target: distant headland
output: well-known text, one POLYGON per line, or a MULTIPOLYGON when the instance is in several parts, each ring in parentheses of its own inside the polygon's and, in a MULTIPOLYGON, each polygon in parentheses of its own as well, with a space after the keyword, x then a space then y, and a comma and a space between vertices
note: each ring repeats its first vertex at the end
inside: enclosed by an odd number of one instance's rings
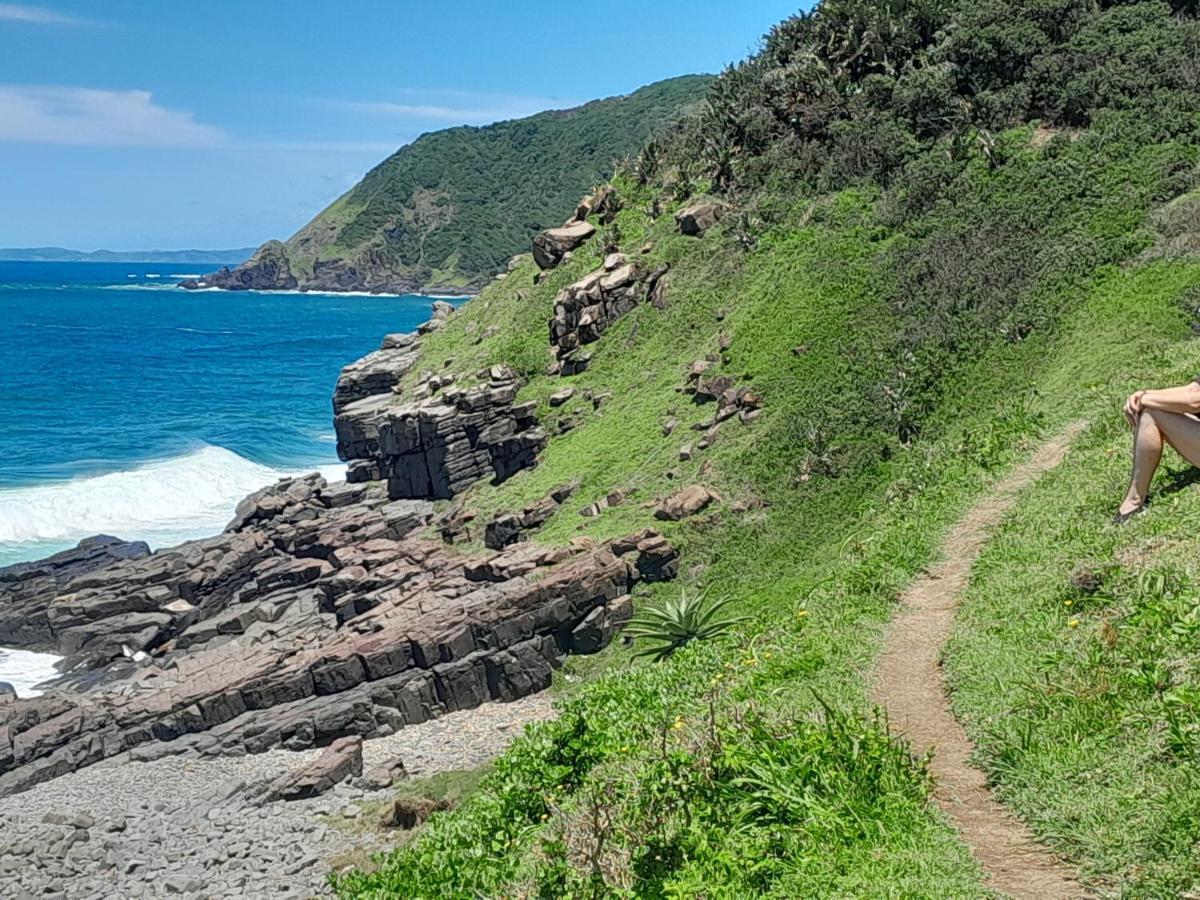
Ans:
POLYGON ((0 262, 88 262, 177 263, 239 264, 253 256, 255 248, 212 250, 180 250, 114 251, 108 250, 82 251, 53 247, 32 248, 0 248, 0 262))

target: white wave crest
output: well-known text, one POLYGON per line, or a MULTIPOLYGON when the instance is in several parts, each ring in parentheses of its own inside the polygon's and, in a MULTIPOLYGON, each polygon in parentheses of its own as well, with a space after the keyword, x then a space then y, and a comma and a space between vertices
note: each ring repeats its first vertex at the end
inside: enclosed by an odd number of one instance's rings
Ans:
POLYGON ((20 650, 0 648, 0 682, 6 682, 12 685, 19 697, 25 698, 38 696, 41 692, 34 687, 60 674, 53 667, 60 658, 54 655, 20 650))
MULTIPOLYGON (((249 494, 295 472, 280 471, 248 460, 224 448, 206 445, 189 454, 139 466, 133 469, 66 482, 0 490, 0 544, 75 540, 99 533, 116 534, 124 539, 143 539, 158 547, 219 532, 230 519, 238 502, 249 494)), ((345 478, 343 465, 314 467, 331 481, 345 478)))

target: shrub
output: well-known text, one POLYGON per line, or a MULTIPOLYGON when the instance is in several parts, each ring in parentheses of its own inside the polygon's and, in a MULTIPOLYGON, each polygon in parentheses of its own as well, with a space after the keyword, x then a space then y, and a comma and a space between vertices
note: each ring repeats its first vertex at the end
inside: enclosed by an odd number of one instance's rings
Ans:
POLYGON ((662 661, 693 641, 704 641, 726 634, 736 625, 744 621, 746 617, 722 617, 718 614, 733 600, 729 597, 711 601, 706 594, 689 594, 682 590, 678 597, 665 603, 661 607, 649 606, 641 608, 626 630, 627 635, 645 640, 646 645, 639 651, 639 655, 648 656, 657 661, 662 661))

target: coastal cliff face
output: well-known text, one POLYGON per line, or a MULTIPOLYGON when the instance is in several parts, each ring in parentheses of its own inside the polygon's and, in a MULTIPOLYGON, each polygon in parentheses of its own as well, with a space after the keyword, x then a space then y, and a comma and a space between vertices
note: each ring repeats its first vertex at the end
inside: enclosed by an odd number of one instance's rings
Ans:
POLYGON ((703 97, 709 76, 687 76, 650 85, 631 94, 480 128, 461 127, 424 135, 370 171, 364 179, 286 242, 271 241, 243 265, 182 284, 186 288, 376 292, 457 295, 477 292, 543 229, 567 217, 582 194, 611 175, 612 161, 635 153, 654 131, 703 97))
POLYGON ((278 241, 271 241, 264 245, 245 263, 232 270, 226 267, 213 274, 197 279, 186 279, 180 285, 187 289, 198 290, 217 288, 228 290, 295 290, 300 284, 292 272, 285 245, 278 241))
MULTIPOLYGON (((0 644, 63 653, 65 675, 48 695, 33 699, 0 698, 0 796, 104 759, 236 754, 323 746, 348 734, 374 738, 442 714, 494 700, 512 700, 543 689, 566 653, 596 653, 632 615, 631 593, 639 584, 675 577, 678 555, 658 533, 647 529, 616 541, 579 539, 555 548, 522 543, 483 553, 457 545, 470 536, 453 509, 440 511, 433 501, 452 498, 482 479, 497 483, 533 465, 546 441, 533 404, 515 403, 521 382, 509 367, 495 366, 474 375, 426 373, 407 389, 401 384, 422 358, 419 336, 391 335, 378 351, 344 369, 334 396, 340 455, 351 463, 349 483, 331 485, 318 475, 284 481, 246 498, 223 534, 150 554, 146 545, 99 537, 45 561, 0 569, 0 644)), ((542 522, 574 491, 566 484, 547 499, 542 522)), ((424 332, 440 329, 451 313, 440 303, 424 332)))

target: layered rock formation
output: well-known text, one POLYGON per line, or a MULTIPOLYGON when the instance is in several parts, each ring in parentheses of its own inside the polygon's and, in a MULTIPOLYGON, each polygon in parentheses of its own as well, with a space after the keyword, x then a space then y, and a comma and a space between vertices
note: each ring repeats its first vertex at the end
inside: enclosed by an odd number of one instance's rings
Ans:
POLYGON ((415 342, 390 349, 382 349, 344 370, 335 395, 335 428, 339 457, 350 464, 349 479, 353 482, 386 480, 391 498, 450 498, 478 480, 489 479, 498 483, 533 463, 548 439, 534 416, 534 403, 516 404, 520 384, 512 370, 500 365, 461 380, 457 375, 426 372, 408 394, 397 393, 397 385, 420 358, 415 342))
POLYGON ((380 485, 330 485, 316 475, 281 483, 246 500, 225 534, 138 559, 121 560, 58 585, 43 580, 40 590, 22 581, 23 606, 48 622, 50 639, 70 656, 70 691, 0 704, 0 795, 93 762, 131 751, 144 757, 176 752, 237 753, 321 745, 343 735, 379 736, 410 723, 491 700, 510 700, 548 686, 551 669, 565 653, 598 650, 630 612, 629 593, 639 581, 673 576, 675 553, 653 532, 607 546, 580 541, 568 548, 550 549, 527 544, 497 554, 462 556, 443 543, 414 535, 434 513, 427 501, 390 501, 380 485))
POLYGON ((602 267, 562 290, 555 298, 554 315, 549 324, 550 341, 556 358, 552 371, 565 375, 577 374, 585 369, 591 358, 580 348, 598 340, 609 326, 628 313, 644 300, 655 298, 657 286, 666 272, 665 268, 656 270, 647 277, 622 254, 615 253, 607 257, 602 267))
POLYGON ((21 563, 0 569, 0 632, 3 636, 0 645, 48 652, 57 649, 57 642, 49 620, 49 602, 67 583, 119 561, 142 559, 150 554, 149 546, 142 542, 124 542, 114 537, 103 535, 83 540, 78 546, 36 562, 21 563))
MULTIPOLYGON (((333 398, 340 455, 351 463, 350 482, 331 485, 318 475, 282 481, 243 500, 223 534, 150 554, 145 546, 99 537, 47 560, 0 571, 0 645, 18 644, 66 654, 58 690, 33 700, 0 696, 0 796, 103 759, 178 754, 239 754, 327 745, 344 736, 377 737, 448 711, 469 709, 490 700, 509 701, 544 688, 564 654, 596 652, 632 614, 631 592, 638 583, 675 577, 677 553, 652 530, 603 545, 580 538, 565 548, 515 542, 547 520, 573 490, 568 484, 534 507, 489 528, 488 543, 501 551, 465 555, 450 543, 457 533, 432 501, 453 497, 481 479, 500 481, 533 464, 546 439, 536 420, 534 403, 516 403, 520 383, 504 365, 466 376, 446 371, 406 378, 420 362, 419 338, 392 335, 378 351, 344 369, 333 398)), ((601 280, 604 297, 632 296, 636 280, 631 266, 614 264, 601 280)))

